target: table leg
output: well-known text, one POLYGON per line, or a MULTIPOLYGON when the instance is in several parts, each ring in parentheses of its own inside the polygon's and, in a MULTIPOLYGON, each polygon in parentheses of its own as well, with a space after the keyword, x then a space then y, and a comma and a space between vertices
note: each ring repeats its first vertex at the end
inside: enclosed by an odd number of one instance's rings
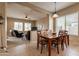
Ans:
POLYGON ((59 55, 59 50, 58 39, 57 40, 57 51, 59 55))
POLYGON ((67 35, 67 36, 68 46, 69 44, 69 35, 67 35))
POLYGON ((38 36, 37 43, 37 49, 39 49, 39 38, 38 36))
POLYGON ((40 37, 38 35, 37 42, 37 49, 39 49, 39 41, 40 37))
POLYGON ((51 40, 49 38, 48 43, 48 55, 51 56, 51 40))

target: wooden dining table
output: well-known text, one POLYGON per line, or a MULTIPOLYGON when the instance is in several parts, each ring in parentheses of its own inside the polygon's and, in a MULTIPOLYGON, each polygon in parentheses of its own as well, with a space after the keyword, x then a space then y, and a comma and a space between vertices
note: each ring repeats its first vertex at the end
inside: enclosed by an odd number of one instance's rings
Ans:
MULTIPOLYGON (((52 35, 54 36, 39 36, 41 37, 48 40, 48 46, 47 44, 48 48, 48 56, 51 56, 51 45, 52 41, 58 39, 56 38, 60 38, 56 35, 52 35)), ((37 44, 37 48, 39 48, 39 39, 38 37, 37 44)), ((58 47, 57 48, 58 50, 58 47)), ((59 54, 59 51, 58 52, 59 54)))
MULTIPOLYGON (((48 44, 47 42, 48 46, 47 44, 48 48, 48 55, 51 56, 51 45, 54 40, 57 40, 58 43, 59 40, 58 39, 62 36, 60 36, 55 32, 51 34, 53 35, 51 36, 47 36, 49 35, 45 36, 41 35, 41 36, 38 35, 37 44, 37 49, 39 49, 40 37, 45 39, 47 39, 47 40, 48 44)), ((69 45, 69 35, 67 34, 63 34, 63 38, 64 36, 66 46, 69 45), (66 38, 65 39, 65 37, 66 37, 66 38)), ((57 45, 57 52, 59 53, 59 50, 58 49, 59 49, 57 45)), ((62 42, 63 44, 61 45, 64 45, 64 39, 62 42)), ((64 50, 64 47, 61 49, 64 50)))

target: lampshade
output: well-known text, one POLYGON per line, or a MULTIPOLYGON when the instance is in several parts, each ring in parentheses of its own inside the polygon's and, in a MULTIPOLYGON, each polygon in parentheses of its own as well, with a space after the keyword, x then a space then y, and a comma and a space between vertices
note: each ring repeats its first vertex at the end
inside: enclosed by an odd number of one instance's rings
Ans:
POLYGON ((55 13, 54 15, 53 13, 53 18, 57 18, 58 16, 59 15, 55 13))

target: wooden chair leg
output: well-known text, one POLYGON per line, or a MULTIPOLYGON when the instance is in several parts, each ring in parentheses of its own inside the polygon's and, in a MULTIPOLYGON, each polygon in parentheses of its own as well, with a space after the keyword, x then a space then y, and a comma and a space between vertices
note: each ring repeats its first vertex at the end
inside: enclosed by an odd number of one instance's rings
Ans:
POLYGON ((61 49, 64 50, 64 43, 62 41, 61 45, 61 49))
POLYGON ((42 55, 43 46, 42 44, 41 47, 41 53, 42 55))
POLYGON ((65 39, 65 42, 64 42, 67 49, 67 39, 65 39))
POLYGON ((59 55, 59 50, 58 39, 57 42, 57 52, 59 55))
POLYGON ((38 36, 37 43, 37 49, 39 49, 39 38, 38 36))
POLYGON ((37 49, 39 49, 39 42, 37 42, 37 49))
POLYGON ((59 47, 57 43, 57 52, 59 55, 59 47))
POLYGON ((62 43, 61 45, 61 50, 62 48, 62 43))
POLYGON ((66 49, 68 45, 69 47, 69 36, 66 36, 65 41, 66 49))

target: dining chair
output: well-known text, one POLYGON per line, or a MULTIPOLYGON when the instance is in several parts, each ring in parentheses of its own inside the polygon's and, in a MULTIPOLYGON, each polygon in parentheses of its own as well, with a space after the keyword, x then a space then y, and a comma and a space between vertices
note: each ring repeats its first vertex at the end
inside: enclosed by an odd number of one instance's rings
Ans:
POLYGON ((56 39, 53 39, 51 43, 51 47, 55 47, 57 50, 58 55, 59 53, 59 49, 58 42, 58 38, 54 38, 56 39))
POLYGON ((60 39, 62 40, 61 43, 61 47, 63 51, 64 49, 64 45, 65 45, 67 49, 67 45, 69 45, 69 36, 67 31, 65 30, 61 30, 60 32, 59 30, 58 36, 60 36, 60 39))
POLYGON ((66 41, 66 48, 69 44, 69 36, 68 31, 65 30, 64 32, 66 41))
POLYGON ((40 37, 40 41, 41 49, 41 54, 43 50, 43 47, 47 46, 48 42, 49 41, 45 40, 47 39, 41 36, 47 36, 47 32, 49 31, 45 30, 47 31, 41 31, 40 37))
MULTIPOLYGON (((62 35, 58 35, 58 37, 52 39, 51 46, 52 48, 53 43, 56 47, 58 55, 59 53, 59 49, 60 47, 58 46, 61 46, 61 49, 64 50, 64 39, 65 39, 63 35, 61 34, 62 35)), ((39 43, 41 46, 41 54, 43 50, 43 47, 48 45, 48 40, 45 39, 48 39, 42 36, 44 35, 45 37, 46 33, 44 32, 40 32, 38 35, 39 43)), ((56 33, 55 32, 55 34, 56 34, 56 33)))
POLYGON ((41 41, 40 39, 41 51, 40 53, 42 54, 43 49, 46 45, 47 46, 48 43, 46 39, 42 37, 40 37, 41 41))
MULTIPOLYGON (((42 34, 44 34, 45 37, 45 32, 39 35, 41 36, 39 37, 40 39, 39 38, 41 47, 41 54, 43 50, 44 45, 45 46, 48 46, 48 42, 47 38, 43 37, 42 34)), ((61 43, 60 37, 55 37, 57 38, 52 39, 51 46, 52 48, 53 43, 55 45, 57 49, 57 53, 59 54, 59 46, 61 43)))
POLYGON ((66 42, 65 39, 66 41, 65 35, 64 37, 61 33, 61 35, 57 35, 59 36, 55 38, 56 39, 52 41, 52 44, 56 44, 55 45, 57 49, 57 53, 59 54, 59 49, 61 45, 61 50, 64 50, 64 43, 66 46, 66 42))
POLYGON ((37 49, 39 49, 39 45, 41 41, 43 45, 45 45, 43 44, 44 40, 43 40, 44 38, 41 37, 42 35, 44 36, 46 34, 45 31, 37 31, 37 49), (43 41, 43 42, 42 42, 43 41))
MULTIPOLYGON (((59 48, 60 44, 62 49, 64 48, 63 42, 62 44, 63 40, 63 36, 59 36, 57 37, 52 39, 51 45, 51 47, 55 47, 53 46, 52 45, 55 45, 58 55, 59 54, 59 50, 60 46, 59 48)), ((41 41, 41 52, 42 54, 43 47, 48 45, 48 40, 46 40, 47 38, 40 36, 41 39, 40 43, 41 41)))

